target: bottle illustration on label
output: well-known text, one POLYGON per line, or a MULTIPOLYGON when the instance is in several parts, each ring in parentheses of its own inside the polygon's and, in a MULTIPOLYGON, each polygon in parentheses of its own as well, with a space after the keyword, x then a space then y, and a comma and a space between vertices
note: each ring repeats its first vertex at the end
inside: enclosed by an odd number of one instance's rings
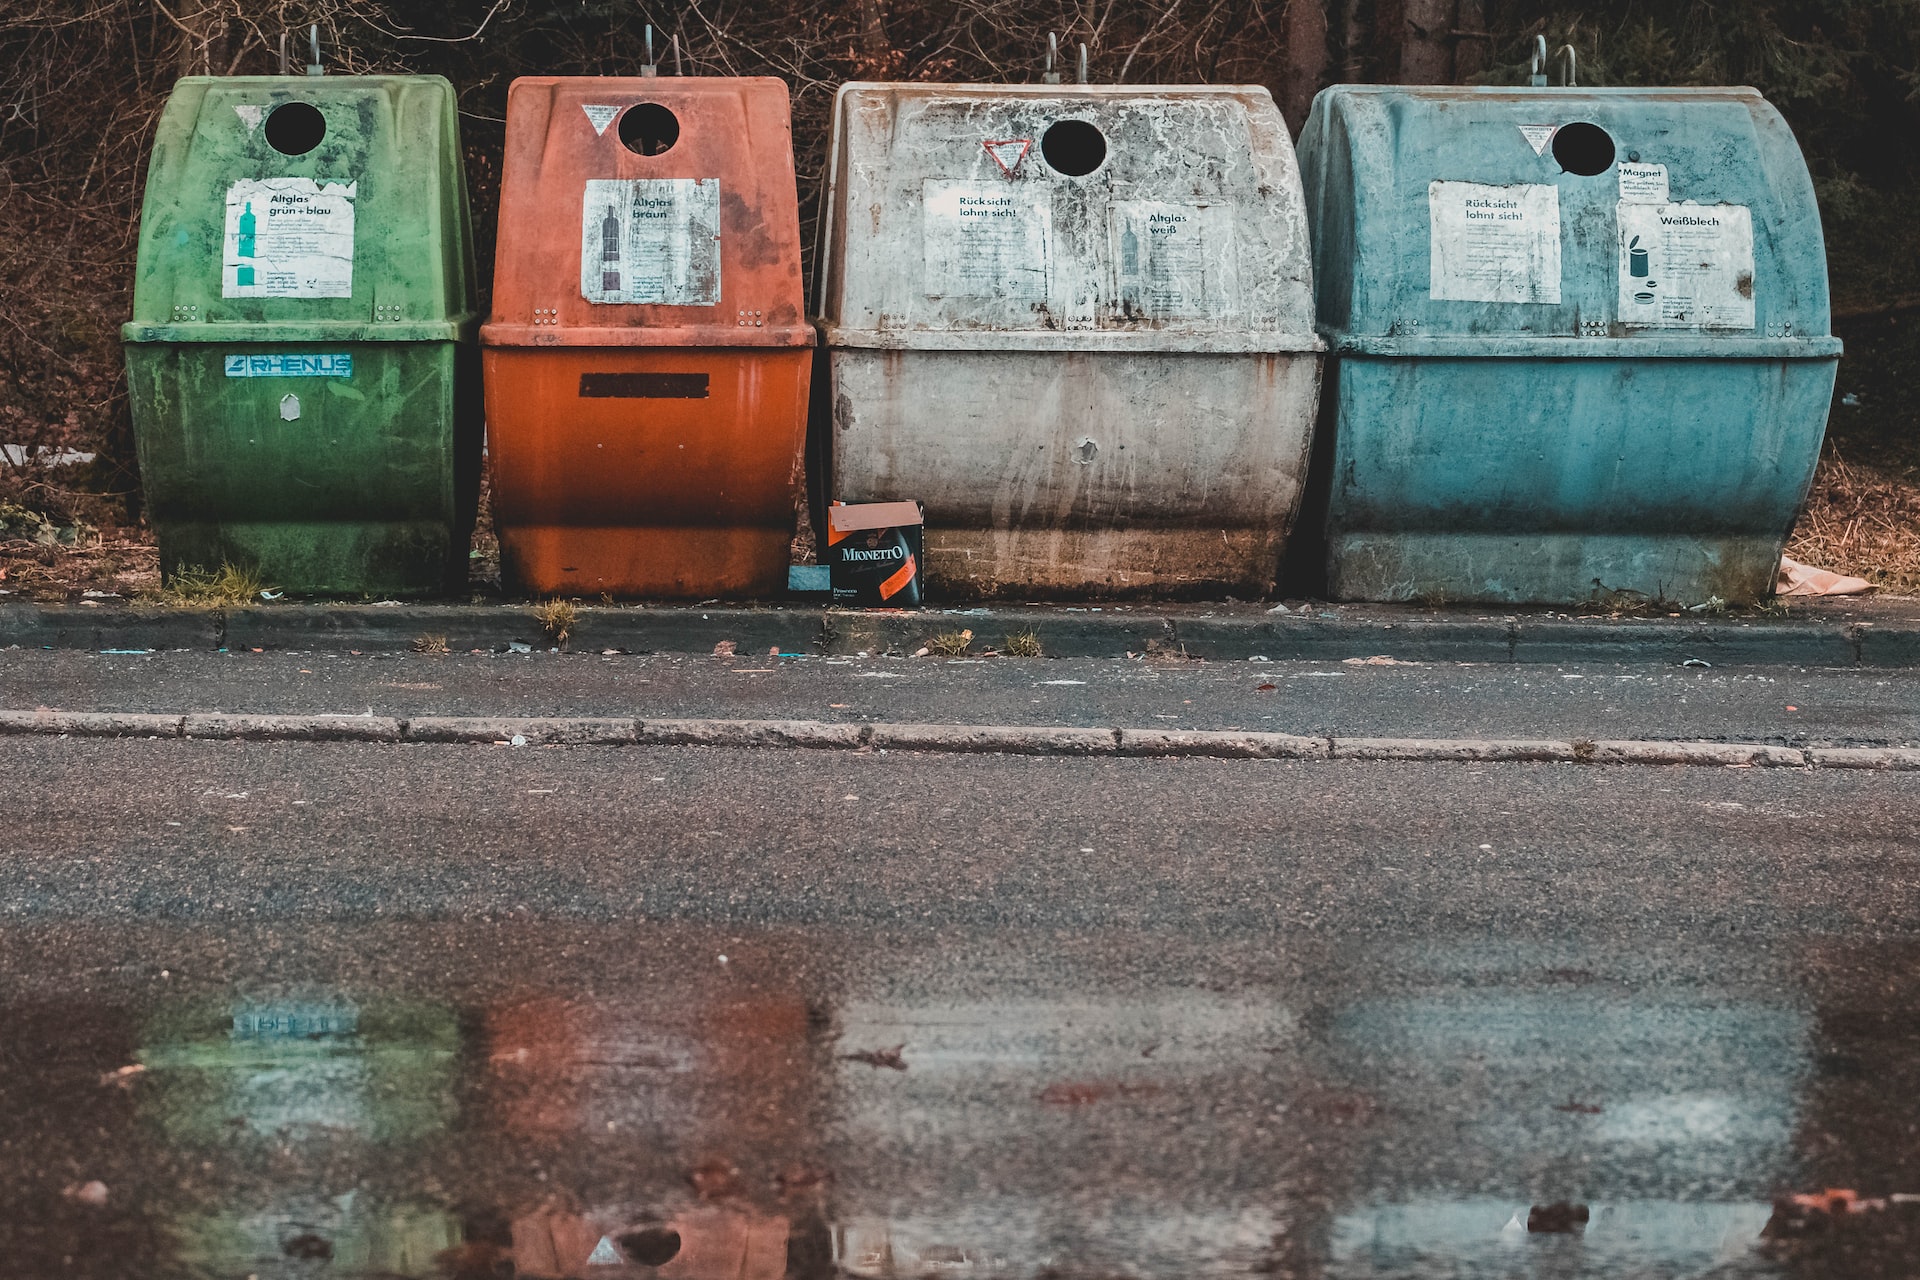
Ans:
POLYGON ((603 267, 602 288, 607 291, 618 291, 621 286, 618 265, 620 258, 620 225, 616 207, 609 204, 602 226, 603 251, 602 255, 603 267))
POLYGON ((1126 275, 1137 275, 1139 271, 1139 243, 1137 235, 1132 227, 1128 226, 1123 231, 1121 239, 1121 274, 1126 275))
MULTIPOLYGON (((238 241, 237 256, 244 258, 254 258, 256 254, 256 219, 250 201, 245 203, 242 214, 238 220, 238 241)), ((255 284, 255 268, 250 265, 243 265, 236 268, 236 284, 240 286, 250 286, 255 284)))

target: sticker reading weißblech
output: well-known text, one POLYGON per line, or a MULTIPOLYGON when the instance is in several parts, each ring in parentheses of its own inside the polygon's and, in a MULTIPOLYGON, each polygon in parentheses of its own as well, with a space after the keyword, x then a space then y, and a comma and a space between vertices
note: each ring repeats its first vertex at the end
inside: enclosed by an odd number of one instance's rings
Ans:
POLYGON ((587 180, 582 216, 581 293, 591 303, 717 306, 721 295, 719 178, 587 180))
POLYGON ((228 298, 351 298, 357 182, 339 183, 292 177, 239 180, 227 189, 221 296, 228 298))
POLYGON ((1202 318, 1234 311, 1238 298, 1237 268, 1231 211, 1223 206, 1181 205, 1155 201, 1116 201, 1111 207, 1110 221, 1119 305, 1127 314, 1157 319, 1202 318))
POLYGON ((1561 301, 1561 249, 1558 189, 1553 185, 1531 184, 1500 186, 1454 181, 1434 181, 1429 184, 1430 220, 1430 297, 1436 300, 1556 304, 1561 301))
POLYGON ((1645 328, 1752 330, 1755 326, 1753 233, 1749 207, 1687 203, 1642 204, 1622 202, 1616 207, 1619 233, 1619 317, 1627 327, 1645 328))
POLYGON ((1049 263, 1052 251, 1051 196, 1045 188, 1022 184, 992 184, 929 180, 923 184, 923 264, 925 293, 931 297, 998 298, 1020 302, 1044 302, 1048 299, 1049 263))

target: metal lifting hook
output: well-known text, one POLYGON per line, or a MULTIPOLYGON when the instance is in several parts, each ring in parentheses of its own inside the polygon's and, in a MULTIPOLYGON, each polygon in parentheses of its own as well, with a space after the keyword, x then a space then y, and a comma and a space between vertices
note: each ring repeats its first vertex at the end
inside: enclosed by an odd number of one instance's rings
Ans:
POLYGON ((644 29, 645 55, 645 61, 641 69, 641 76, 646 77, 654 77, 658 75, 658 68, 654 52, 653 25, 647 24, 644 29))
POLYGON ((1571 44, 1567 44, 1562 49, 1565 59, 1565 75, 1562 84, 1567 87, 1577 87, 1576 63, 1577 59, 1576 51, 1571 44))
POLYGON ((1050 32, 1048 36, 1048 44, 1043 82, 1049 84, 1061 84, 1061 74, 1055 69, 1058 53, 1058 34, 1050 32))
POLYGON ((305 71, 308 76, 324 76, 325 70, 321 60, 320 45, 317 24, 312 24, 309 31, 311 55, 311 60, 305 71))
POLYGON ((1545 34, 1537 34, 1534 51, 1531 58, 1528 84, 1532 87, 1544 87, 1548 84, 1547 73, 1548 52, 1545 34))

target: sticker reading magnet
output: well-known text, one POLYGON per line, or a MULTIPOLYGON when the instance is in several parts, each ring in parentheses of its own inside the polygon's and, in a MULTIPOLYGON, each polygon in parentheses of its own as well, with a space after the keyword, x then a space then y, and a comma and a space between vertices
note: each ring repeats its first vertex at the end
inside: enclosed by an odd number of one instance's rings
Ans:
POLYGON ((613 105, 583 105, 583 110, 597 136, 603 136, 607 127, 619 113, 620 107, 613 105))
POLYGON ((982 145, 1004 174, 1010 178, 1015 176, 1032 145, 1032 138, 1021 139, 984 141, 982 145))
POLYGON ((1656 164, 1641 164, 1622 161, 1617 165, 1620 202, 1630 204, 1666 204, 1670 198, 1667 166, 1656 164))

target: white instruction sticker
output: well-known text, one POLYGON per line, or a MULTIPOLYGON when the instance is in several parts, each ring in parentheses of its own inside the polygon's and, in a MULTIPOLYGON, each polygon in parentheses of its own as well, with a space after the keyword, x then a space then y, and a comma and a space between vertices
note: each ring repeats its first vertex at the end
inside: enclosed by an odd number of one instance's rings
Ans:
POLYGON ((227 188, 221 296, 228 298, 346 298, 352 296, 356 182, 319 184, 309 178, 271 178, 238 180, 227 188))
POLYGON ((1664 165, 1623 162, 1618 163, 1619 200, 1623 203, 1666 204, 1670 199, 1668 172, 1664 165))
POLYGON ((1430 297, 1436 300, 1558 304, 1561 299, 1561 247, 1558 188, 1539 184, 1503 186, 1436 180, 1429 185, 1430 215, 1430 297))
POLYGON ((1152 201, 1116 201, 1111 207, 1110 222, 1116 271, 1117 303, 1128 318, 1198 318, 1231 309, 1238 292, 1232 215, 1227 207, 1181 205, 1152 201))
POLYGON ((615 105, 601 105, 583 104, 583 110, 597 136, 604 135, 606 128, 619 113, 621 109, 615 105))
POLYGON ((1547 146, 1557 131, 1557 126, 1541 124, 1522 124, 1517 127, 1536 156, 1543 156, 1547 146))
POLYGON ((1639 204, 1622 202, 1617 208, 1620 244, 1619 271, 1619 317, 1628 327, 1749 330, 1755 327, 1753 234, 1749 207, 1687 203, 1639 204))
POLYGON ((1052 249, 1051 194, 1046 187, 1022 184, 992 184, 927 180, 923 186, 924 216, 923 241, 924 288, 929 297, 975 297, 1042 303, 1048 299, 1049 261, 1052 249))
POLYGON ((721 295, 720 220, 720 181, 716 178, 587 180, 582 221, 581 292, 592 303, 718 306, 721 295))
POLYGON ((242 104, 234 106, 234 110, 239 119, 244 123, 250 133, 257 130, 263 118, 264 112, 264 107, 257 104, 242 104))

